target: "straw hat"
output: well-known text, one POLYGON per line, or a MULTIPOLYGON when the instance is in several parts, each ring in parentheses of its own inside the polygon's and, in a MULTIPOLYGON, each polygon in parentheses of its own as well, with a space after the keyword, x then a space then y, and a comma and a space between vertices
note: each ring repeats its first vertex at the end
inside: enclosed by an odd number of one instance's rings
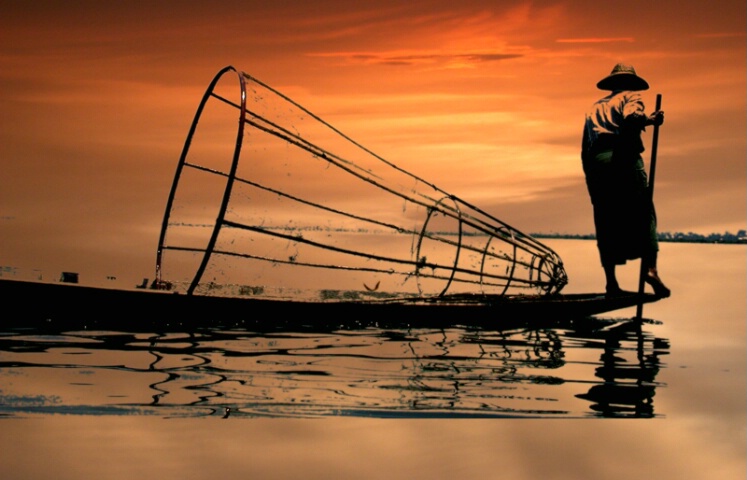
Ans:
POLYGON ((633 91, 646 90, 649 88, 649 84, 642 78, 637 75, 633 66, 623 64, 619 63, 612 69, 611 74, 606 77, 597 83, 597 87, 602 90, 609 90, 613 91, 622 90, 629 90, 633 91))

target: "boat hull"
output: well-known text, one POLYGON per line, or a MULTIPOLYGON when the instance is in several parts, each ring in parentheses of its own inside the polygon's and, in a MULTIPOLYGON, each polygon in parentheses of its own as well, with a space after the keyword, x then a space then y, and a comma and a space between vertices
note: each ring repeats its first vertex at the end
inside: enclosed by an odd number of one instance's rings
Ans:
POLYGON ((464 295, 429 298, 410 298, 379 300, 333 301, 292 301, 245 297, 221 297, 190 295, 143 289, 124 290, 84 286, 75 284, 31 282, 0 279, 0 290, 5 306, 4 324, 28 325, 54 322, 58 328, 61 323, 70 324, 70 328, 152 328, 165 325, 189 327, 225 325, 255 329, 279 327, 371 325, 424 326, 501 326, 511 322, 547 322, 592 316, 659 300, 655 295, 628 293, 610 298, 600 293, 541 296, 537 295, 507 296, 464 295))

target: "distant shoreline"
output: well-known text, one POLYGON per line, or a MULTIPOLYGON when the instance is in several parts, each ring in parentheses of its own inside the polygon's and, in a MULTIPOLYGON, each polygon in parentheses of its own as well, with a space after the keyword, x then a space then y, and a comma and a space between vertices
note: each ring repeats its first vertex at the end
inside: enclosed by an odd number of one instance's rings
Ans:
MULTIPOLYGON (((727 231, 723 233, 700 234, 692 232, 659 232, 658 237, 659 242, 686 243, 719 244, 747 245, 747 230, 739 230, 736 234, 727 231)), ((305 230, 343 232, 375 235, 384 231, 364 229, 351 230, 342 228, 334 229, 320 227, 281 226, 283 227, 264 227, 269 230, 283 230, 297 233, 305 230)), ((595 234, 580 234, 552 233, 530 233, 529 235, 537 239, 561 239, 596 240, 595 234)), ((488 235, 487 229, 483 231, 464 232, 444 231, 433 231, 429 233, 447 236, 463 235, 468 236, 481 236, 488 235)), ((189 225, 208 227, 210 225, 189 225)))
MULTIPOLYGON (((741 230, 735 234, 728 232, 723 233, 699 234, 690 232, 686 233, 678 232, 673 233, 667 232, 660 232, 657 239, 661 242, 684 243, 726 244, 747 245, 747 231, 741 230)), ((596 240, 595 234, 569 234, 547 233, 534 233, 530 235, 536 238, 553 239, 567 239, 590 240, 596 240)))

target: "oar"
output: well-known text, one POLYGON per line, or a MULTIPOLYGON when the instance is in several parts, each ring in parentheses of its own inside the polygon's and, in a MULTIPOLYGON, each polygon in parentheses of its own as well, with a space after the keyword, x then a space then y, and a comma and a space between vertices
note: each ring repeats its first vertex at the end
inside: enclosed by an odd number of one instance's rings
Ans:
MULTIPOLYGON (((659 125, 657 122, 654 126, 652 141, 648 192, 649 194, 649 208, 653 210, 653 200, 656 165, 659 125)), ((643 297, 645 285, 645 278, 647 265, 642 254, 639 282, 639 288, 638 292, 640 299, 637 308, 636 317, 639 321, 642 317, 643 309, 643 297)), ((661 110, 662 95, 657 93, 655 111, 657 112, 661 110)))

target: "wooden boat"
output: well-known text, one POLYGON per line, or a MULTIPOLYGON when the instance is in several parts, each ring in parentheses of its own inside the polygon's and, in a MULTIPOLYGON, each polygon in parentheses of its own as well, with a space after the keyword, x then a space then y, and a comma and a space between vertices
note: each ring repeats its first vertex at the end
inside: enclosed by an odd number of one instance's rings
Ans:
POLYGON ((250 298, 191 295, 146 289, 113 289, 58 282, 50 283, 0 279, 0 293, 4 301, 4 325, 23 325, 68 324, 72 328, 156 328, 160 325, 191 327, 224 325, 255 329, 311 325, 330 327, 375 326, 442 327, 450 326, 501 327, 514 323, 536 326, 546 323, 590 316, 657 301, 658 297, 651 294, 626 293, 610 297, 600 293, 502 296, 472 295, 467 294, 428 298, 359 299, 316 301, 293 301, 250 298))
POLYGON ((560 293, 568 280, 561 258, 551 248, 473 205, 369 151, 291 99, 248 74, 227 66, 216 75, 204 94, 186 139, 167 202, 156 254, 155 280, 150 288, 121 290, 79 285, 73 282, 43 283, 0 279, 0 291, 8 304, 35 318, 79 318, 87 321, 182 322, 197 324, 217 317, 238 319, 244 322, 291 321, 299 322, 385 321, 395 317, 415 324, 449 322, 466 325, 516 318, 564 318, 593 315, 656 300, 653 295, 624 294, 610 298, 598 293, 564 295, 560 293))

